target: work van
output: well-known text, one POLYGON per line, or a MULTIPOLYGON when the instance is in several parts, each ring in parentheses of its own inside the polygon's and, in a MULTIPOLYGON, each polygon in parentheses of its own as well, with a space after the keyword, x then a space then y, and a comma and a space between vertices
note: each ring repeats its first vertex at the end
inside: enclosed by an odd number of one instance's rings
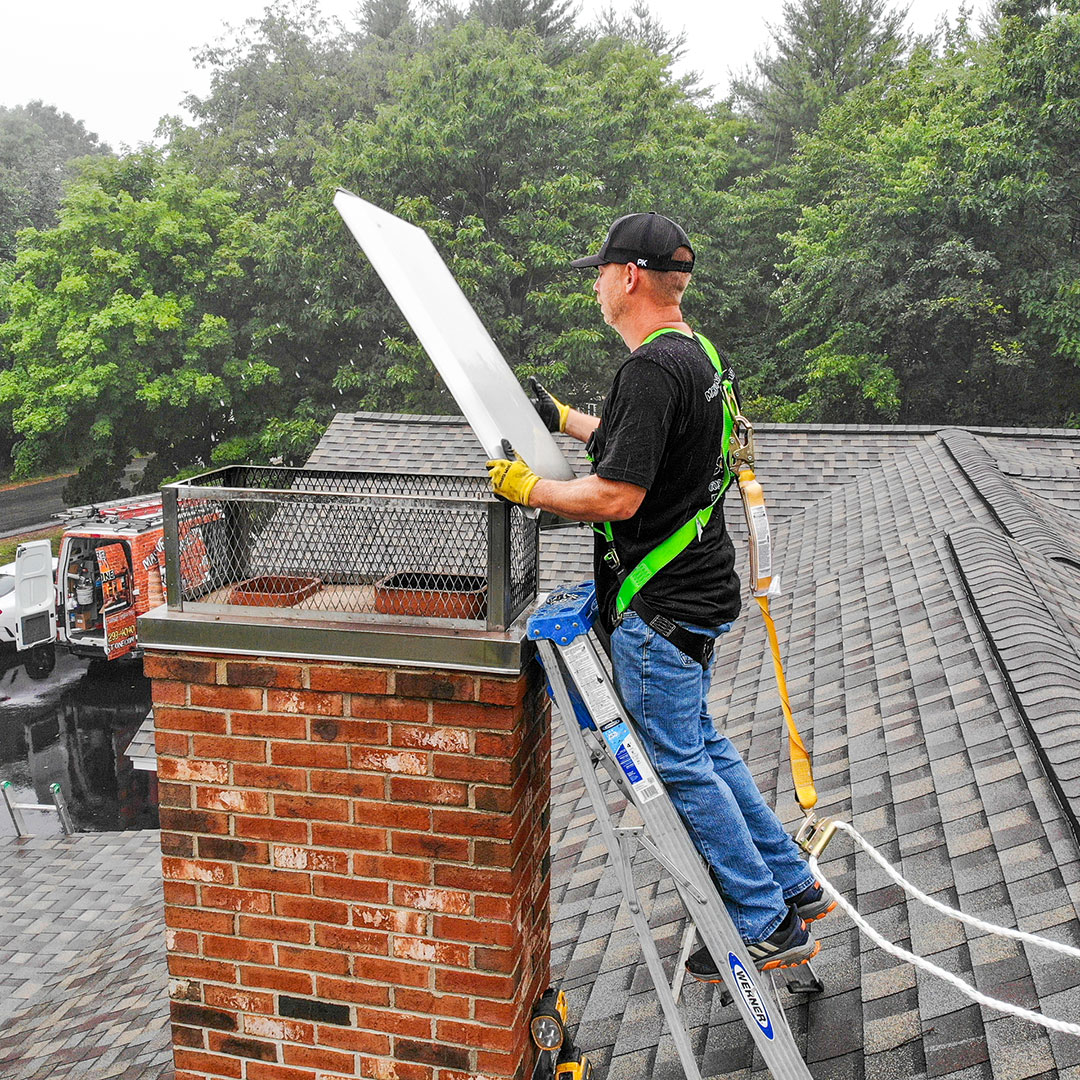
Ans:
POLYGON ((43 678, 51 672, 55 662, 54 645, 57 629, 54 577, 58 561, 52 557, 50 540, 35 540, 18 544, 15 561, 0 567, 0 645, 15 652, 32 678, 43 678))

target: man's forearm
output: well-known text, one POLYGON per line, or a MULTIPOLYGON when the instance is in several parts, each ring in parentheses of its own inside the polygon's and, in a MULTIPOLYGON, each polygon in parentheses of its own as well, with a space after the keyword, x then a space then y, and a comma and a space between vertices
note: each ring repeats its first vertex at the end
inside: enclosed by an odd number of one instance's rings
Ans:
POLYGON ((572 520, 591 522, 626 520, 636 512, 646 492, 644 488, 622 482, 609 480, 590 474, 568 481, 538 480, 529 496, 529 505, 552 512, 572 520))
POLYGON ((588 441, 593 432, 599 426, 600 418, 596 416, 591 416, 571 407, 565 425, 565 432, 583 443, 588 441))

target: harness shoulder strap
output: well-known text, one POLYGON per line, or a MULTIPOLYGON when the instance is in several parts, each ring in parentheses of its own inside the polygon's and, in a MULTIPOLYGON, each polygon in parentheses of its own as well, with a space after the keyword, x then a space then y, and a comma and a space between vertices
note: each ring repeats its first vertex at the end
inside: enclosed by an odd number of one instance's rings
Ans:
MULTIPOLYGON (((714 508, 724 494, 734 476, 729 464, 727 451, 732 437, 736 411, 731 373, 725 370, 718 352, 711 342, 701 334, 694 334, 695 338, 720 376, 723 401, 723 478, 709 505, 700 510, 677 530, 648 553, 623 579, 616 600, 616 613, 621 616, 630 606, 635 596, 648 581, 672 561, 696 539, 700 538, 711 519, 714 508)), ((665 333, 682 333, 674 328, 663 328, 648 336, 641 344, 646 344, 665 333)), ((604 523, 604 533, 609 545, 609 554, 614 553, 614 543, 610 523, 604 523)))

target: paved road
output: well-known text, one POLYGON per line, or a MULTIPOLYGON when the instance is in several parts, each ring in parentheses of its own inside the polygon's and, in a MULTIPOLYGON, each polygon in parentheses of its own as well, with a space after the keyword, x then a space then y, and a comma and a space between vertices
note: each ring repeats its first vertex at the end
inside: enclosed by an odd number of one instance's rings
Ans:
POLYGON ((0 537, 20 533, 44 524, 57 524, 51 520, 51 515, 64 509, 66 505, 60 496, 67 478, 61 478, 22 486, 0 492, 0 537))

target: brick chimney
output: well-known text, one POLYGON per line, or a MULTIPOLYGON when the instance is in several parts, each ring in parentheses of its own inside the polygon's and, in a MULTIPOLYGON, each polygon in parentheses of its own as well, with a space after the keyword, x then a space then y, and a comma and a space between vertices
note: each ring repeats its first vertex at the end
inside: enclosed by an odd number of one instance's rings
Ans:
POLYGON ((279 613, 227 616, 162 609, 141 619, 139 630, 155 707, 168 958, 176 1080, 335 1080, 352 1076, 384 1080, 519 1080, 531 1076, 536 1057, 528 1035, 529 1013, 549 979, 548 832, 550 733, 542 677, 521 632, 406 628, 395 636, 336 626, 300 625, 279 613))

